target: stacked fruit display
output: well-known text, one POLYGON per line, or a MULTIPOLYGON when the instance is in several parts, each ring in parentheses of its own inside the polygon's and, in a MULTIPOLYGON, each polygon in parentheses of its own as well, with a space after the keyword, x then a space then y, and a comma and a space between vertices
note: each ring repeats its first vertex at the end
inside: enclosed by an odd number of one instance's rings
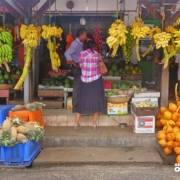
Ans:
POLYGON ((121 20, 117 19, 116 21, 112 23, 111 28, 110 26, 108 33, 109 31, 109 37, 107 39, 107 43, 109 47, 112 51, 112 57, 116 56, 117 52, 119 47, 125 45, 126 43, 126 34, 128 33, 125 23, 121 20))
POLYGON ((10 70, 8 66, 8 63, 12 61, 13 57, 13 52, 12 48, 13 40, 12 34, 7 30, 2 28, 0 28, 0 66, 2 66, 2 64, 5 65, 7 71, 9 72, 10 70))
POLYGON ((111 65, 110 65, 108 73, 109 76, 114 76, 129 75, 141 75, 142 73, 141 69, 137 66, 139 65, 126 64, 125 66, 122 66, 118 64, 113 64, 111 65))
POLYGON ((11 85, 15 84, 20 75, 21 71, 18 67, 14 66, 11 65, 10 67, 11 71, 9 72, 8 73, 5 69, 1 69, 0 72, 0 85, 2 85, 6 84, 11 85))
POLYGON ((109 68, 108 75, 111 76, 119 76, 120 75, 119 70, 119 66, 115 64, 112 64, 109 68))
POLYGON ((120 69, 121 74, 130 75, 138 75, 142 73, 140 68, 136 65, 133 65, 129 64, 127 65, 123 68, 120 69))
POLYGON ((23 24, 20 29, 20 35, 24 45, 25 49, 25 62, 22 74, 14 89, 18 90, 21 89, 25 79, 27 76, 28 75, 31 63, 32 55, 32 50, 37 47, 40 39, 41 27, 30 24, 32 25, 25 25, 23 24))
POLYGON ((180 102, 179 100, 175 103, 169 103, 168 107, 161 107, 157 117, 156 125, 159 130, 157 133, 157 136, 158 142, 163 149, 165 155, 169 155, 173 153, 174 151, 177 156, 176 159, 177 164, 178 163, 180 163, 180 110, 180 102))
POLYGON ((42 81, 42 85, 45 86, 49 87, 56 86, 60 87, 71 88, 72 86, 72 80, 69 79, 64 77, 60 77, 54 78, 56 77, 53 78, 45 79, 42 81))
POLYGON ((22 121, 18 118, 6 118, 6 119, 3 123, 1 128, 0 126, 0 146, 13 146, 18 143, 25 143, 30 140, 39 142, 38 141, 43 138, 44 133, 44 129, 39 126, 38 123, 34 122, 24 122, 22 121))
POLYGON ((54 26, 50 26, 49 24, 49 26, 43 25, 42 28, 43 32, 42 33, 42 37, 46 40, 48 41, 47 46, 49 50, 51 62, 52 68, 54 71, 58 71, 58 70, 61 65, 61 61, 59 56, 56 50, 57 48, 56 38, 61 38, 61 36, 63 32, 62 28, 54 26))

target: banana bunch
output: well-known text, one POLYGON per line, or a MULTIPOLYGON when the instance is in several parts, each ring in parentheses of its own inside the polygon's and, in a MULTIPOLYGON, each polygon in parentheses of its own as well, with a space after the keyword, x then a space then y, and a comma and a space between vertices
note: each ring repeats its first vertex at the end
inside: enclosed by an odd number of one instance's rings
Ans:
POLYGON ((133 23, 132 26, 132 34, 134 38, 134 39, 138 39, 145 38, 150 34, 150 27, 146 26, 142 20, 142 19, 137 18, 133 23))
POLYGON ((27 25, 23 24, 22 26, 21 24, 20 32, 20 36, 23 41, 24 46, 27 47, 34 48, 38 46, 40 38, 41 32, 41 27, 33 25, 34 24, 27 25))
POLYGON ((180 17, 178 17, 173 25, 173 26, 178 27, 176 26, 180 26, 180 17))
POLYGON ((13 39, 12 35, 8 30, 1 28, 0 31, 0 66, 4 65, 7 71, 10 72, 9 65, 8 67, 8 62, 11 62, 13 58, 13 52, 12 48, 13 44, 13 39))
POLYGON ((4 63, 6 60, 6 62, 10 62, 12 59, 13 58, 12 53, 13 52, 12 49, 12 45, 13 39, 11 33, 7 31, 3 30, 1 31, 0 32, 0 64, 4 63))
POLYGON ((123 56, 126 62, 128 63, 129 62, 132 55, 132 50, 134 45, 134 41, 133 37, 131 33, 131 29, 129 27, 128 32, 126 36, 127 40, 126 38, 126 44, 122 46, 123 56))
POLYGON ((2 44, 4 45, 0 45, 0 64, 3 64, 5 60, 7 62, 11 62, 12 58, 13 58, 12 54, 13 50, 12 52, 12 47, 11 47, 7 44, 2 44))
POLYGON ((163 32, 159 32, 161 33, 156 33, 153 38, 154 38, 154 42, 157 50, 158 49, 163 48, 164 56, 163 60, 164 66, 164 68, 167 68, 169 64, 169 61, 172 56, 174 56, 175 51, 169 52, 170 48, 172 51, 172 47, 170 43, 172 42, 170 42, 172 38, 172 37, 171 33, 163 32))
POLYGON ((158 27, 154 27, 150 29, 149 36, 152 40, 153 38, 153 37, 156 33, 160 33, 161 31, 162 30, 158 27))
POLYGON ((7 31, 3 30, 5 31, 0 31, 0 45, 3 44, 8 44, 11 48, 13 43, 13 38, 11 33, 8 31, 7 31))
POLYGON ((56 51, 56 42, 54 42, 50 40, 49 40, 47 44, 47 46, 49 50, 51 62, 51 65, 53 70, 57 71, 58 69, 61 65, 60 57, 59 56, 57 52, 56 51))
POLYGON ((161 33, 156 33, 154 36, 154 42, 156 46, 157 49, 162 48, 160 47, 164 48, 168 46, 169 42, 170 41, 172 37, 170 33, 164 32, 159 32, 161 33))
POLYGON ((173 33, 178 30, 173 26, 167 26, 165 29, 166 32, 169 33, 173 33))
POLYGON ((42 33, 42 37, 47 40, 48 39, 52 37, 60 38, 62 36, 63 30, 61 27, 52 26, 48 25, 50 26, 44 25, 42 27, 43 32, 42 33))
POLYGON ((50 26, 49 24, 49 26, 43 25, 42 28, 43 32, 42 33, 43 40, 44 39, 48 41, 47 46, 49 50, 51 62, 52 69, 55 71, 59 71, 58 70, 61 65, 61 61, 59 56, 56 50, 57 45, 56 44, 56 38, 61 38, 63 31, 63 29, 59 27, 54 26, 50 26))
POLYGON ((153 37, 156 33, 160 33, 161 31, 162 30, 158 27, 155 27, 151 28, 149 33, 148 36, 150 39, 151 40, 150 43, 147 48, 143 53, 141 56, 144 58, 145 57, 151 52, 153 51, 154 47, 153 41, 153 37))
POLYGON ((126 35, 128 32, 128 31, 125 24, 124 23, 124 22, 118 19, 117 21, 116 19, 116 21, 112 23, 111 28, 110 26, 108 33, 109 31, 109 37, 107 39, 107 43, 110 49, 112 49, 112 56, 113 58, 116 54, 119 47, 120 46, 125 45, 126 41, 126 35))
POLYGON ((15 90, 19 90, 22 89, 23 84, 29 72, 30 67, 32 58, 32 50, 38 46, 41 35, 41 27, 33 25, 34 24, 29 25, 25 25, 23 24, 20 29, 20 36, 24 45, 25 49, 25 62, 24 66, 23 71, 20 78, 14 88, 15 90))
POLYGON ((174 35, 175 41, 174 41, 177 49, 180 49, 180 30, 176 30, 174 33, 174 35))
POLYGON ((136 19, 133 23, 132 26, 132 35, 134 39, 136 42, 136 53, 138 61, 140 61, 141 57, 140 59, 139 46, 140 39, 148 37, 150 35, 151 31, 150 27, 146 26, 142 20, 143 19, 137 18, 136 19))

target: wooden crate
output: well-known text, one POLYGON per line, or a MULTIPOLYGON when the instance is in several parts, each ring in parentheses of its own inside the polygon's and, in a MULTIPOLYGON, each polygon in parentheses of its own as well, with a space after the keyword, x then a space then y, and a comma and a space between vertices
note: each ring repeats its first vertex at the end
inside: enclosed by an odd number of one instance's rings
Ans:
POLYGON ((5 90, 1 90, 0 88, 0 98, 6 98, 6 102, 8 105, 9 99, 9 89, 5 90))
POLYGON ((38 97, 42 98, 47 97, 60 97, 58 98, 63 97, 64 97, 64 90, 52 89, 38 89, 38 97))
POLYGON ((48 100, 42 100, 42 104, 43 102, 46 106, 45 107, 45 109, 62 109, 63 108, 63 104, 64 102, 60 100, 56 100, 50 99, 48 100))

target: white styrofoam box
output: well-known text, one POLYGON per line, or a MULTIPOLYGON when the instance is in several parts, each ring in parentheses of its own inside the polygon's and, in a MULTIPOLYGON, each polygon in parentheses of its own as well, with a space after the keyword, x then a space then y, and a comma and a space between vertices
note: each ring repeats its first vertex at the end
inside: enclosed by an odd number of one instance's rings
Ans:
POLYGON ((131 102, 132 104, 138 102, 148 101, 152 102, 155 106, 158 106, 158 98, 157 97, 153 98, 147 98, 149 97, 143 98, 137 97, 139 98, 132 98, 131 102))
POLYGON ((146 98, 144 97, 151 98, 159 98, 160 96, 160 92, 155 92, 149 91, 149 92, 135 93, 134 96, 136 98, 146 98))
POLYGON ((134 132, 137 133, 155 133, 155 116, 138 116, 134 115, 134 132))

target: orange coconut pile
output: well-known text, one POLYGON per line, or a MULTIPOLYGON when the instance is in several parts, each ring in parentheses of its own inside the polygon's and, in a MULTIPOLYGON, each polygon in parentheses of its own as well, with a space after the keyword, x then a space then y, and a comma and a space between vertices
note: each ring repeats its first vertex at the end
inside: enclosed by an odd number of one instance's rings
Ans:
POLYGON ((176 160, 177 163, 180 163, 180 101, 178 96, 177 95, 177 84, 175 89, 176 95, 176 102, 174 103, 169 103, 168 107, 161 107, 159 112, 157 116, 156 127, 160 130, 157 132, 157 136, 158 142, 163 149, 164 153, 167 155, 174 153, 177 155, 176 160))

